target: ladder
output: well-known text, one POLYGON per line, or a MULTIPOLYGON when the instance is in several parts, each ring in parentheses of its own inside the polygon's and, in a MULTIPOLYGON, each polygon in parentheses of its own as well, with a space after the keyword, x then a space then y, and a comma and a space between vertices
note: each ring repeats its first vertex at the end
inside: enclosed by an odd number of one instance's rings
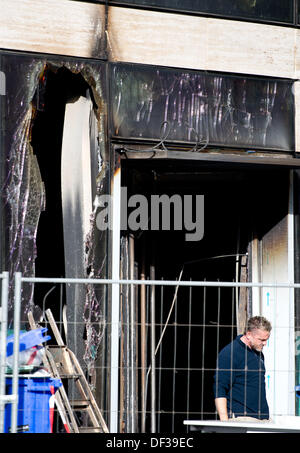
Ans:
MULTIPOLYGON (((65 428, 67 432, 74 433, 109 433, 108 429, 104 419, 80 365, 75 355, 64 343, 56 324, 50 309, 46 310, 46 316, 56 340, 57 345, 49 345, 45 346, 46 353, 44 359, 44 365, 54 378, 60 379, 62 383, 55 394, 56 404, 65 428), (63 381, 74 383, 74 387, 76 391, 76 399, 69 400, 63 381), (85 415, 84 420, 84 427, 77 416, 78 412, 85 415)), ((36 324, 30 311, 28 317, 31 329, 36 328, 36 324)))

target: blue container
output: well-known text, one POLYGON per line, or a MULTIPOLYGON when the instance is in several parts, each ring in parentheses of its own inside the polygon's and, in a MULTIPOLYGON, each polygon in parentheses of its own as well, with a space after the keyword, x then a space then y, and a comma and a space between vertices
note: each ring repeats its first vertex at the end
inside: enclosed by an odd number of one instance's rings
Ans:
MULTIPOLYGON (((19 386, 18 391, 19 399, 18 404, 17 427, 17 432, 28 433, 50 433, 50 419, 49 400, 51 396, 50 386, 53 386, 55 392, 62 384, 60 380, 49 377, 19 377, 19 386)), ((12 405, 10 403, 5 405, 4 430, 5 433, 9 433, 11 426, 11 409, 12 405)), ((6 394, 12 394, 12 378, 6 378, 6 394)))
MULTIPOLYGON (((45 328, 40 328, 27 331, 21 332, 19 338, 19 351, 23 351, 47 341, 52 337, 48 336, 43 337, 43 334, 49 329, 45 328)), ((7 356, 13 355, 13 348, 14 336, 12 333, 7 339, 7 356)))

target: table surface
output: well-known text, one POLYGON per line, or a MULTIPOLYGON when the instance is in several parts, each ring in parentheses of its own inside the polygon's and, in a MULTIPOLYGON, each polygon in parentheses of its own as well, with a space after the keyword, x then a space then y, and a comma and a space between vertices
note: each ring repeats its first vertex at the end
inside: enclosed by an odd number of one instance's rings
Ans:
POLYGON ((295 432, 300 433, 300 416, 298 421, 297 419, 297 423, 294 421, 289 423, 288 421, 283 423, 275 422, 246 422, 230 421, 226 422, 214 420, 186 420, 182 423, 189 426, 194 430, 198 430, 204 432, 272 432, 295 432))

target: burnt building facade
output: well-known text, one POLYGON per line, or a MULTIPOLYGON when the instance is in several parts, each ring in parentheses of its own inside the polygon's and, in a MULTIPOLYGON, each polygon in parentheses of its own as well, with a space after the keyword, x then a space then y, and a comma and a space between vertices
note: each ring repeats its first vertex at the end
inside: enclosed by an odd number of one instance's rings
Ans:
POLYGON ((261 314, 269 318, 275 330, 265 355, 268 363, 267 390, 272 415, 300 415, 294 390, 298 377, 299 294, 293 285, 299 281, 299 63, 300 37, 297 1, 222 1, 188 0, 76 1, 0 0, 0 77, 1 211, 1 268, 11 273, 10 309, 13 305, 13 274, 20 271, 24 276, 166 281, 220 282, 219 286, 180 287, 164 285, 73 285, 29 284, 22 287, 22 322, 26 325, 26 312, 43 306, 44 300, 58 318, 60 303, 66 307, 67 343, 87 369, 99 405, 113 432, 183 431, 183 420, 191 417, 208 419, 216 417, 212 392, 212 381, 218 349, 243 329, 247 316, 261 314), (150 204, 153 196, 176 200, 201 199, 200 218, 184 219, 184 229, 175 224, 151 226, 151 213, 144 219, 134 211, 136 196, 150 204), (103 196, 110 197, 111 223, 100 226, 103 196), (267 285, 244 288, 222 286, 222 282, 263 283, 267 285), (125 205, 127 210, 126 223, 121 220, 125 205))

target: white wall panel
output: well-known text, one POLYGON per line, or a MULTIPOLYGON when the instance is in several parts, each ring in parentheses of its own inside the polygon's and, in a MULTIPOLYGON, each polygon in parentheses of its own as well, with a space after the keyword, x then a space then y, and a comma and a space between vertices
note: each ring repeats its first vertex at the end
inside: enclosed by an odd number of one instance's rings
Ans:
MULTIPOLYGON (((124 61, 196 69, 201 69, 294 78, 300 67, 300 31, 292 28, 227 20, 116 7, 109 7, 108 30, 110 58, 115 61, 124 61)), ((66 0, 0 0, 0 48, 59 54, 83 57, 102 58, 101 52, 105 43, 104 29, 105 21, 105 5, 66 0)))
POLYGON ((91 4, 67 0, 0 0, 0 48, 58 54, 71 56, 92 57, 98 57, 103 44, 105 7, 101 5, 91 4))
POLYGON ((231 72, 282 77, 294 77, 296 48, 295 43, 297 31, 291 28, 227 20, 131 9, 110 7, 108 25, 110 58, 115 61, 129 61, 157 65, 231 72))

